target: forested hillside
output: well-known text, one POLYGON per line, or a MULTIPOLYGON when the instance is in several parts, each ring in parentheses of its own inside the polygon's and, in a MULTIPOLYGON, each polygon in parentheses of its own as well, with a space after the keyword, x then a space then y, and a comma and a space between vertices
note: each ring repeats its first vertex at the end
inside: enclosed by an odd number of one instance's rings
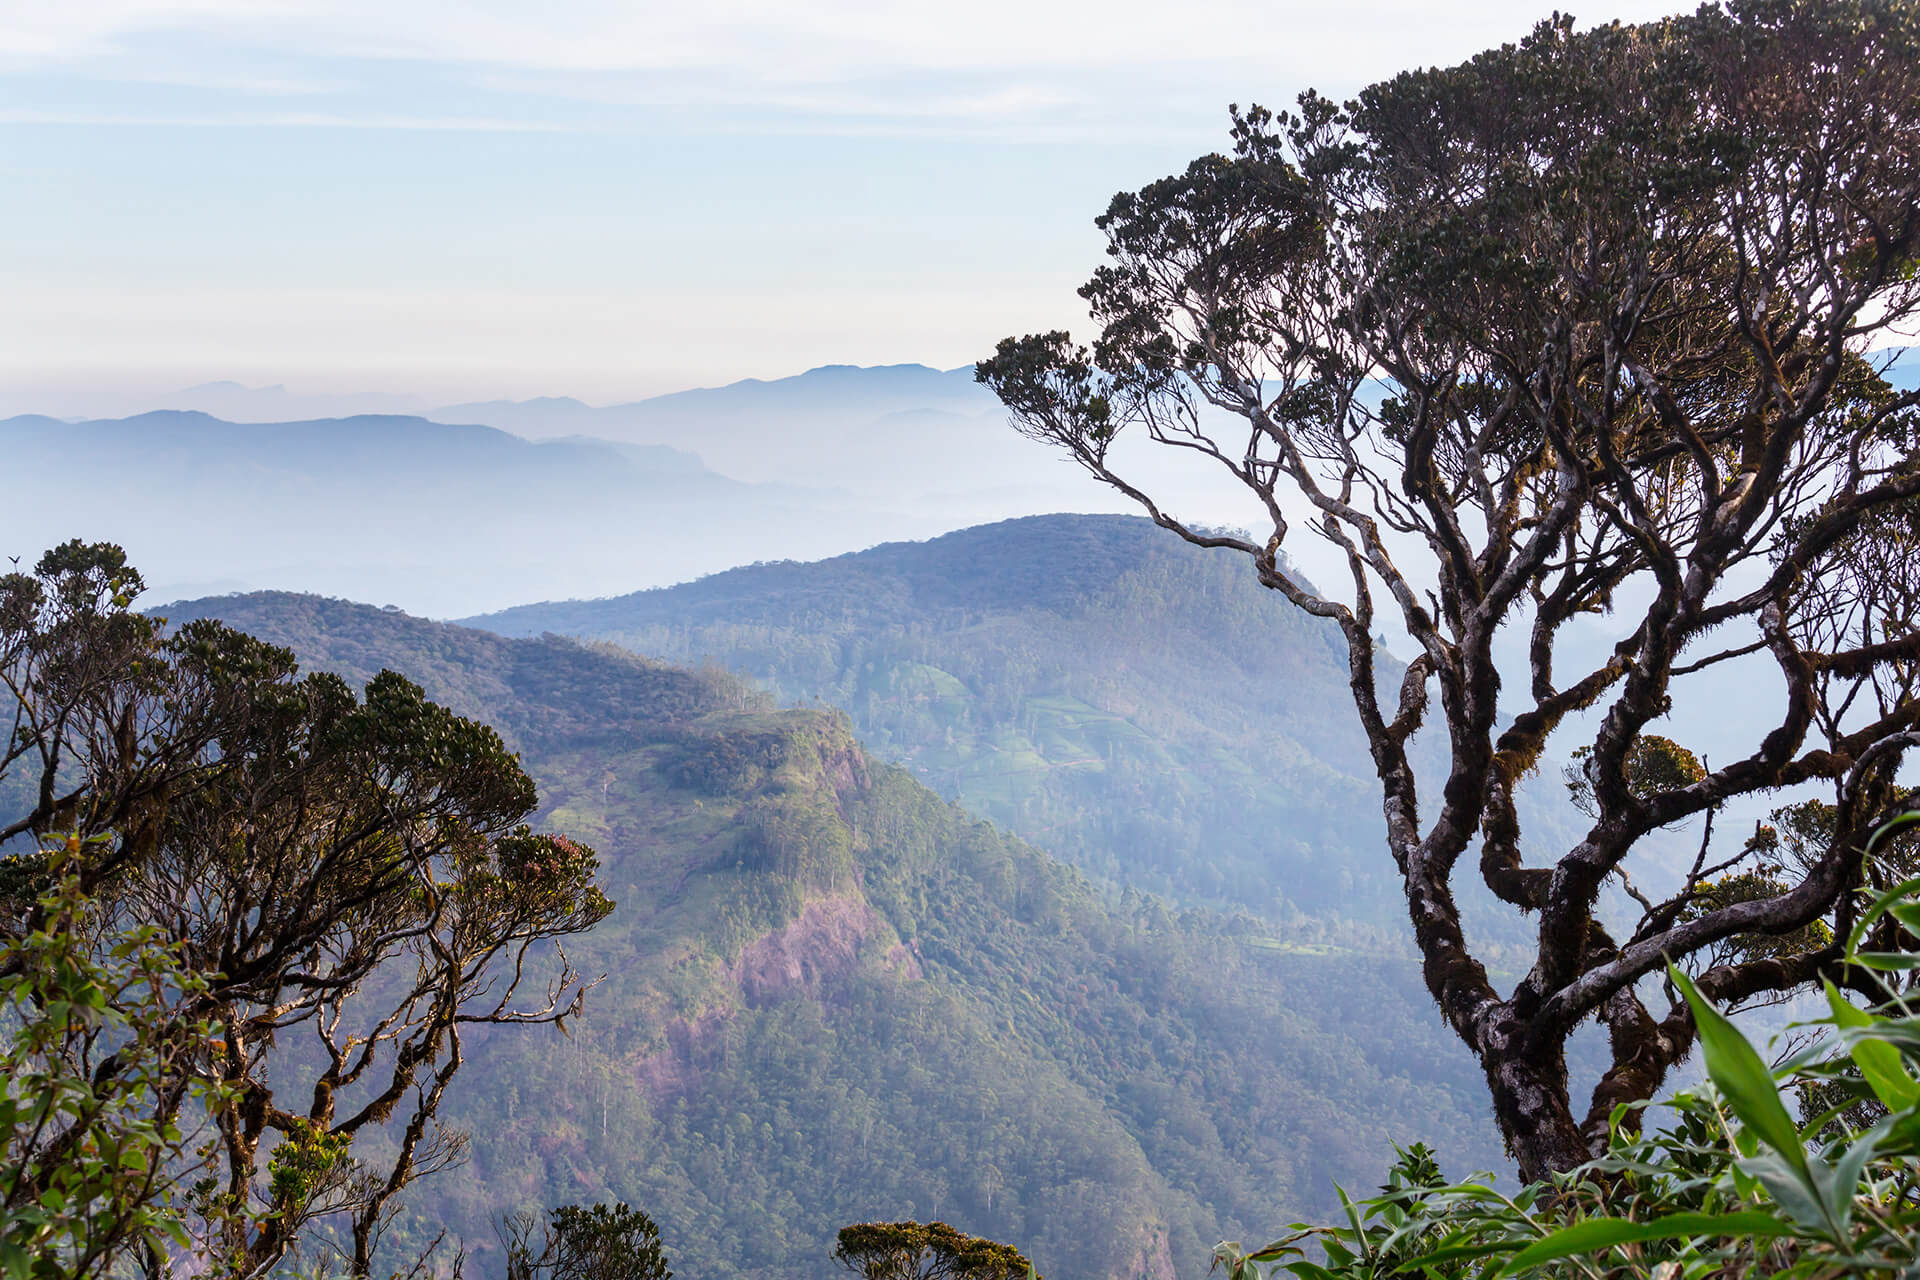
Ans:
MULTIPOLYGON (((1356 924, 1381 925, 1397 940, 1404 913, 1397 878, 1385 860, 1377 787, 1347 689, 1346 657, 1336 631, 1259 587, 1239 558, 1193 549, 1138 517, 1053 515, 1014 520, 813 563, 760 563, 678 586, 609 599, 532 605, 472 620, 509 636, 560 633, 599 639, 674 662, 712 661, 755 679, 784 700, 817 700, 847 710, 862 740, 945 795, 1098 875, 1192 902, 1240 908, 1348 937, 1356 924)), ((1567 811, 1556 781, 1536 783, 1531 815, 1549 829, 1567 811)))
POLYGON ((1020 1246, 1055 1280, 1203 1275, 1215 1239, 1261 1236, 1293 1216, 1331 1211, 1334 1182, 1370 1187, 1392 1155, 1388 1140, 1434 1142, 1456 1171, 1499 1162, 1475 1070, 1437 1022, 1409 967, 1291 938, 1247 917, 1171 908, 1155 897, 1110 891, 935 797, 906 772, 869 759, 836 711, 776 710, 725 673, 684 671, 556 639, 514 640, 339 602, 271 593, 170 606, 172 620, 216 615, 358 681, 387 665, 418 679, 432 697, 498 725, 541 786, 544 820, 597 846, 616 913, 570 951, 585 970, 608 975, 566 1038, 504 1037, 474 1046, 454 1117, 475 1135, 472 1164, 425 1185, 394 1247, 444 1222, 483 1253, 498 1211, 619 1197, 657 1216, 679 1276, 827 1276, 833 1230, 854 1219, 936 1217, 1020 1246))

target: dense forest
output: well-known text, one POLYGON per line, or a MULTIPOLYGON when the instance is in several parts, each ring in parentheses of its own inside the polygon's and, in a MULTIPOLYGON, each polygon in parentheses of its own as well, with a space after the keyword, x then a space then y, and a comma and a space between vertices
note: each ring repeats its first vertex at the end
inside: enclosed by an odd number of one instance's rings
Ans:
POLYGON ((837 711, 775 708, 734 676, 680 669, 559 639, 514 640, 343 602, 272 593, 169 607, 172 622, 214 615, 359 682, 386 665, 417 679, 434 699, 497 724, 541 788, 543 821, 594 844, 616 912, 568 950, 586 973, 608 975, 565 1037, 500 1036, 482 1046, 450 1112, 475 1137, 471 1164, 421 1186, 394 1249, 450 1224, 484 1256, 492 1214, 616 1197, 652 1212, 683 1277, 829 1275, 833 1231, 853 1220, 933 1217, 1022 1246, 1051 1277, 1202 1275, 1215 1240, 1259 1236, 1290 1216, 1332 1211, 1335 1183, 1371 1187, 1396 1142, 1430 1141, 1458 1172, 1501 1163, 1471 1063, 1433 1021, 1411 966, 1320 946, 1250 917, 1174 906, 1153 895, 1107 888, 940 799, 904 770, 870 759, 837 711), (1353 1016, 1356 984, 1370 990, 1365 1018, 1353 1016))

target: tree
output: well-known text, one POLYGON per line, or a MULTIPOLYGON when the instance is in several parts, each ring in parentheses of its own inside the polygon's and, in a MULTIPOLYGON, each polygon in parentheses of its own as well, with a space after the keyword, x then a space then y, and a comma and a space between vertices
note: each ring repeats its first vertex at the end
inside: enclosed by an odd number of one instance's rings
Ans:
POLYGON ((1707 997, 1731 1004, 1847 975, 1837 945, 1880 872, 1861 852, 1869 832, 1903 803, 1896 770, 1916 741, 1915 550, 1920 531, 1917 395, 1892 390, 1866 352, 1920 311, 1920 16, 1907 0, 1744 0, 1652 24, 1577 31, 1564 17, 1457 67, 1404 73, 1339 106, 1309 91, 1293 113, 1233 110, 1233 152, 1116 198, 1100 220, 1111 258, 1081 291, 1102 331, 1089 352, 1060 332, 1005 341, 978 369, 1025 433, 1058 446, 1181 538, 1248 556, 1260 582, 1340 629, 1427 984, 1448 1023, 1483 1063, 1497 1118, 1525 1177, 1576 1166, 1601 1147, 1615 1106, 1648 1098, 1695 1040, 1691 1014, 1674 992, 1649 989, 1667 957, 1688 958, 1707 997), (1816 851, 1787 867, 1758 839, 1703 848, 1691 874, 1627 921, 1601 920, 1602 887, 1633 884, 1629 856, 1649 834, 1713 815, 1730 801, 1798 786, 1831 807, 1816 851), (1236 479, 1264 511, 1265 536, 1205 530, 1163 508, 1114 443, 1140 436, 1203 457, 1236 479), (1743 757, 1710 764, 1659 721, 1704 671, 1745 662, 1778 719, 1743 757), (1508 990, 1497 989, 1462 933, 1455 880, 1468 856, 1497 900, 1538 922, 1533 967, 1508 990), (1575 742, 1589 825, 1569 848, 1545 848, 1521 830, 1513 791, 1551 748, 1566 758, 1575 742), (1612 1059, 1582 1116, 1569 1098, 1564 1043, 1588 1017, 1607 1028, 1612 1059), (1342 591, 1318 591, 1282 555, 1301 520, 1346 563, 1342 591), (1624 619, 1626 636, 1598 661, 1580 662, 1566 624, 1596 612, 1624 619), (1434 792, 1421 787, 1413 739, 1437 697, 1445 760, 1434 792), (1399 677, 1379 642, 1386 611, 1416 650, 1399 677), (1749 893, 1711 899, 1712 877, 1766 866, 1749 893), (1526 671, 1503 671, 1494 642, 1501 628, 1525 639, 1526 671), (1799 942, 1761 954, 1717 946, 1759 935, 1799 942))
POLYGON ((833 1257, 864 1280, 1038 1280, 1031 1263, 1017 1249, 982 1238, 967 1236, 943 1222, 904 1222, 854 1224, 840 1229, 833 1257))
POLYGON ((601 1203, 588 1208, 568 1204, 551 1210, 539 1251, 533 1248, 534 1219, 525 1215, 507 1218, 500 1228, 507 1254, 507 1280, 671 1280, 655 1223, 643 1212, 621 1203, 610 1206, 601 1203))
MULTIPOLYGON (((25 973, 33 952, 23 943, 48 930, 55 873, 88 908, 73 924, 96 953, 132 930, 162 938, 188 981, 170 1002, 160 1035, 174 1077, 157 1089, 127 1054, 149 1031, 136 1004, 121 1011, 140 1033, 94 1046, 89 1085, 113 1106, 146 1104, 155 1131, 174 1130, 192 1093, 205 1099, 206 1172, 192 1193, 194 1249, 216 1273, 258 1274, 284 1257, 316 1219, 341 1220, 352 1274, 368 1275, 377 1240, 406 1184, 462 1158, 465 1138, 437 1121, 446 1090, 463 1062, 463 1034, 474 1024, 563 1023, 590 987, 554 947, 550 981, 524 1004, 521 990, 555 941, 593 926, 612 906, 594 885, 595 855, 565 837, 532 833, 522 820, 537 804, 532 783, 492 730, 451 714, 391 671, 374 678, 362 699, 331 674, 298 675, 292 654, 215 623, 198 621, 169 634, 161 621, 129 611, 142 584, 117 546, 72 542, 46 554, 33 573, 0 577, 0 676, 12 697, 13 729, 0 765, 0 788, 20 809, 0 839, 66 840, 72 856, 57 869, 33 851, 8 858, 0 886, 0 981, 25 973), (385 1130, 377 1157, 360 1138, 385 1130)), ((33 1199, 62 1175, 57 1159, 15 1190, 33 1199)))

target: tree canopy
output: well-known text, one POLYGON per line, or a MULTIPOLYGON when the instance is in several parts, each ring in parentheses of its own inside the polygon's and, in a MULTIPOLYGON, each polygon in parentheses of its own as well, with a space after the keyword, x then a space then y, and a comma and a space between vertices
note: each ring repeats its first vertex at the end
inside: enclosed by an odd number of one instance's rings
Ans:
MULTIPOLYGON (((446 1090, 463 1063, 462 1037, 470 1025, 557 1022, 578 1009, 589 984, 546 942, 588 929, 612 908, 595 884, 596 855, 564 836, 535 834, 521 821, 536 805, 532 782, 492 730, 430 703, 416 686, 388 671, 357 696, 332 674, 299 675, 291 653, 207 620, 173 630, 128 608, 142 585, 117 546, 74 543, 50 551, 32 572, 0 577, 0 674, 13 704, 0 785, 15 811, 0 833, 12 851, 0 864, 0 983, 50 1016, 65 1012, 46 983, 79 964, 101 1016, 47 1036, 16 1038, 10 1068, 73 1075, 82 1099, 61 1113, 16 1113, 8 1155, 33 1167, 7 1184, 7 1210, 40 1202, 67 1177, 62 1159, 84 1153, 103 1113, 169 1158, 187 1154, 178 1132, 197 1131, 191 1192, 172 1199, 191 1251, 215 1273, 256 1274, 282 1259, 314 1220, 339 1221, 352 1274, 363 1275, 402 1187, 464 1157, 465 1137, 437 1121, 446 1090), (49 969, 42 940, 54 935, 78 954, 49 969)), ((104 1267, 114 1258, 88 1246, 71 1256, 104 1267)), ((100 1193, 157 1195, 154 1182, 100 1193)), ((160 1248, 150 1231, 124 1242, 160 1248)))
POLYGON ((507 1280, 672 1280, 653 1219, 623 1203, 590 1206, 564 1205, 550 1211, 539 1249, 534 1248, 535 1220, 525 1215, 509 1218, 501 1227, 507 1254, 507 1280))
POLYGON ((1030 1261, 1015 1248, 986 1239, 967 1235, 943 1222, 920 1222, 858 1223, 841 1229, 833 1256, 850 1271, 866 1280, 1038 1280, 1030 1261))
POLYGON ((1654 23, 1579 30, 1565 17, 1457 67, 1406 72, 1341 105, 1308 91, 1293 112, 1234 109, 1231 150, 1113 201, 1099 221, 1111 258, 1081 291, 1102 331, 1089 350, 1060 332, 1008 340, 978 370, 1028 434, 1053 443, 1188 541, 1245 554, 1263 585, 1339 626, 1427 984, 1449 1025, 1482 1060, 1502 1131, 1528 1177, 1577 1165, 1603 1146, 1615 1105, 1647 1098, 1694 1043, 1693 1017, 1673 989, 1648 989, 1668 957, 1689 958, 1705 995, 1732 1004, 1848 973, 1837 944, 1886 870, 1862 853, 1868 834, 1907 801, 1896 772, 1919 735, 1911 561, 1920 514, 1919 396, 1890 388, 1871 352, 1920 312, 1920 11, 1902 0, 1748 0, 1654 23), (1115 442, 1137 436, 1201 455, 1236 479, 1265 512, 1261 535, 1207 531, 1164 508, 1115 442), (1773 727, 1737 759, 1706 762, 1663 717, 1703 672, 1741 662, 1777 711, 1773 727), (1463 864, 1539 930, 1531 967, 1500 990, 1462 931, 1455 880, 1463 864), (1550 748, 1575 758, 1590 825, 1572 844, 1543 848, 1520 828, 1513 791, 1550 748), (1709 819, 1730 803, 1790 787, 1819 802, 1794 858, 1765 836, 1717 838, 1709 819), (1652 896, 1636 887, 1628 856, 1649 834, 1699 820, 1706 829, 1692 871, 1652 896), (1564 1041, 1588 1017, 1607 1028, 1612 1058, 1582 1116, 1569 1098, 1564 1041), (1340 592, 1315 590, 1279 554, 1299 524, 1331 544, 1351 572, 1340 592), (1441 785, 1425 795, 1409 745, 1436 701, 1448 751, 1441 785), (1610 613, 1623 637, 1594 662, 1568 640, 1569 622, 1610 613), (1378 685, 1387 617, 1416 650, 1398 690, 1378 685), (1612 881, 1641 894, 1637 919, 1603 921, 1600 893, 1612 881), (1525 671, 1502 667, 1500 630, 1524 639, 1525 671), (1792 944, 1732 949, 1729 940, 1759 936, 1792 944))

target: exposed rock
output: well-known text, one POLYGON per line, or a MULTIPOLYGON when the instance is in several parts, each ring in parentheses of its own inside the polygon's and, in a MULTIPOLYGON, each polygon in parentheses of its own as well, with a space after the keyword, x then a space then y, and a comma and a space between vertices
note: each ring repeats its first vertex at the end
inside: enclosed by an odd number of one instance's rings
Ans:
POLYGON ((798 989, 809 989, 850 973, 856 965, 861 944, 881 927, 875 911, 861 900, 831 896, 809 902, 794 921, 748 945, 730 967, 730 975, 747 1001, 756 1005, 770 1002, 798 989))
POLYGON ((719 1011, 709 1011, 692 1020, 677 1017, 664 1027, 665 1047, 640 1059, 631 1067, 634 1086, 657 1102, 698 1088, 700 1072, 697 1063, 710 1044, 723 1034, 728 1015, 719 1011))

